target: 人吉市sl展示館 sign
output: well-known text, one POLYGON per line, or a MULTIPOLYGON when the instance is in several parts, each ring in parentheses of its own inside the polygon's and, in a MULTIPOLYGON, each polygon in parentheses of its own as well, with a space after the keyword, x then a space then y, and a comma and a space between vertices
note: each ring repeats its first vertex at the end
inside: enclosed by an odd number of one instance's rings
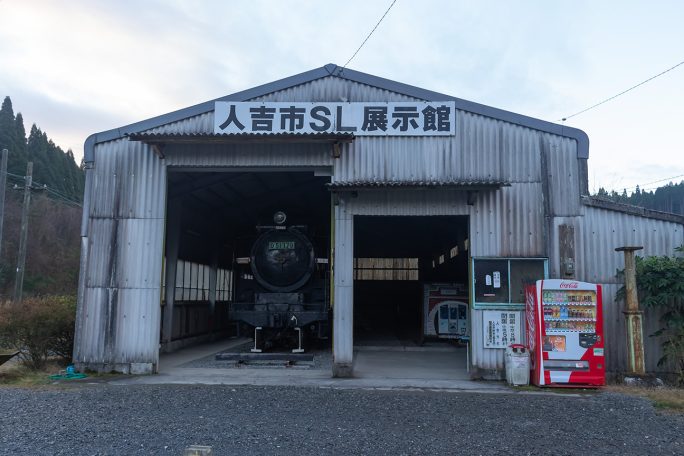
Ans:
POLYGON ((356 136, 444 136, 455 135, 455 102, 346 102, 332 103, 298 102, 241 102, 215 101, 214 134, 350 134, 356 136))

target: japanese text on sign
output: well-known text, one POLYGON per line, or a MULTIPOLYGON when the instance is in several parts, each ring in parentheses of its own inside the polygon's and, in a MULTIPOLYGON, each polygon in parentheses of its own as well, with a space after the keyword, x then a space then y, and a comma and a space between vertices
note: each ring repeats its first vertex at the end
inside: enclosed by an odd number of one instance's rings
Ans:
POLYGON ((351 134, 357 136, 438 136, 455 135, 455 102, 389 102, 337 103, 286 103, 282 102, 262 103, 217 101, 215 105, 214 134, 314 134, 318 133, 343 134, 351 134))
POLYGON ((505 348, 510 345, 522 342, 521 337, 521 312, 509 311, 483 311, 483 320, 484 348, 505 348))

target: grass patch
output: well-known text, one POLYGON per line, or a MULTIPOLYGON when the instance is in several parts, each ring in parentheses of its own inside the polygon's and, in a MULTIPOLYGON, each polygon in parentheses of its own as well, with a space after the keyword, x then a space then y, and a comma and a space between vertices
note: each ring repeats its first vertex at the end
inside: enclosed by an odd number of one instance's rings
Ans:
POLYGON ((594 394, 600 391, 600 388, 587 388, 565 387, 540 387, 533 385, 521 385, 519 386, 510 386, 508 387, 514 391, 537 392, 560 394, 594 394))
POLYGON ((672 413, 684 414, 684 388, 668 387, 652 388, 631 386, 619 385, 610 385, 606 390, 645 398, 649 399, 653 404, 656 409, 672 413))
POLYGON ((21 365, 16 365, 9 368, 4 369, 0 371, 0 386, 31 387, 47 385, 51 383, 51 382, 47 376, 57 371, 53 369, 48 372, 47 370, 33 370, 21 365))

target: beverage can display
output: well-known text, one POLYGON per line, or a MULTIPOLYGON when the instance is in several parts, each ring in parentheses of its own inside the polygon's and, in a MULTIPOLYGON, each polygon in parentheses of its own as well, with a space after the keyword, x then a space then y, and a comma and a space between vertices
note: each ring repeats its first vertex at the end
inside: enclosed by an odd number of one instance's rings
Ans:
POLYGON ((528 298, 529 315, 527 319, 527 333, 530 349, 538 363, 533 363, 531 375, 534 384, 541 386, 559 386, 563 384, 582 384, 595 386, 604 384, 605 363, 602 327, 603 314, 601 309, 603 296, 601 285, 562 279, 546 279, 537 281, 535 286, 526 287, 526 291, 535 296, 534 300, 528 298))

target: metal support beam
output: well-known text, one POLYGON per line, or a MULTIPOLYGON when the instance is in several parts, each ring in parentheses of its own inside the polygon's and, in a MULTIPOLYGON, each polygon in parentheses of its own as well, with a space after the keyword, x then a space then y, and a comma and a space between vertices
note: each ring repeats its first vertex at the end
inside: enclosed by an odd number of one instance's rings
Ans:
POLYGON ((334 207, 335 212, 334 287, 333 326, 333 377, 351 377, 353 373, 353 252, 353 231, 354 227, 353 216, 347 211, 345 202, 342 198, 339 205, 334 207))
POLYGON ((624 252, 625 270, 624 269, 625 283, 625 295, 626 305, 623 313, 625 314, 627 331, 628 369, 630 374, 639 375, 645 375, 645 361, 644 356, 642 311, 639 310, 636 281, 635 252, 644 248, 640 246, 625 246, 614 249, 615 251, 624 252))
POLYGON ((165 278, 165 297, 164 318, 162 322, 162 343, 168 344, 172 341, 174 308, 177 270, 178 257, 181 231, 181 219, 182 201, 178 199, 169 200, 169 205, 167 213, 166 228, 165 259, 166 257, 165 278))

